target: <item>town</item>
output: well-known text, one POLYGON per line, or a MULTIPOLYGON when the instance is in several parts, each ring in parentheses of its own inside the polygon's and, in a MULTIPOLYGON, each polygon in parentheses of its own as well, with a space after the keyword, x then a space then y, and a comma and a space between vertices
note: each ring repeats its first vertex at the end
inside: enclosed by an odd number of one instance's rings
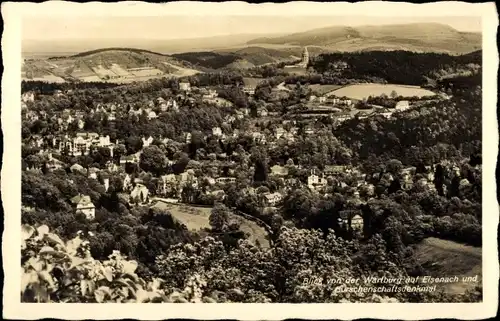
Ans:
MULTIPOLYGON (((63 83, 29 78, 21 83, 22 159, 22 219, 26 247, 41 246, 48 234, 47 245, 77 239, 96 266, 126 262, 138 276, 148 281, 152 298, 143 302, 252 302, 420 302, 478 300, 480 288, 471 282, 457 290, 447 283, 432 293, 392 293, 393 298, 335 291, 335 282, 307 282, 303 280, 390 278, 441 277, 444 269, 429 252, 448 260, 450 248, 467 256, 465 276, 480 265, 482 208, 481 201, 481 85, 481 52, 457 55, 395 51, 375 51, 351 53, 318 53, 304 45, 297 59, 244 68, 206 70, 190 62, 190 67, 199 71, 182 75, 163 70, 139 82, 124 74, 154 65, 126 68, 118 62, 125 49, 111 49, 114 61, 105 62, 105 50, 90 53, 93 60, 104 61, 98 68, 105 77, 80 78, 70 75, 63 83), (153 285, 155 277, 162 279, 162 286, 153 285), (132 81, 118 81, 122 76, 132 81)), ((111 294, 101 289, 94 295, 80 288, 74 302, 132 302, 136 302, 130 291, 111 294)), ((116 278, 105 274, 97 281, 107 288, 116 278)), ((85 54, 75 55, 83 69, 85 54)), ((57 68, 58 59, 49 60, 57 68)))

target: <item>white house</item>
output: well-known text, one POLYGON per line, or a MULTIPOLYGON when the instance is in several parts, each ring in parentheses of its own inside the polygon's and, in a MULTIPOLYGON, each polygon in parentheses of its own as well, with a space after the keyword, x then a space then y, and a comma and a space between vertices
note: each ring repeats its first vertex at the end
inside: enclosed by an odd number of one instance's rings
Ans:
POLYGON ((218 137, 222 136, 222 129, 219 127, 215 127, 213 128, 212 129, 212 133, 214 136, 218 136, 218 137))
POLYGON ((110 138, 110 136, 108 135, 106 136, 100 136, 99 139, 98 146, 103 147, 107 147, 111 145, 110 138))
POLYGON ((148 199, 149 191, 145 185, 137 183, 131 192, 130 197, 132 201, 137 201, 141 203, 145 203, 148 199))
POLYGON ((153 111, 149 111, 147 115, 148 120, 156 119, 157 118, 157 114, 153 111))
POLYGON ((402 111, 406 110, 410 108, 409 101, 403 100, 396 103, 395 109, 398 111, 402 111))
POLYGON ((313 174, 308 177, 308 187, 311 189, 318 189, 326 186, 327 184, 327 180, 323 177, 318 176, 318 175, 313 174))
POLYGON ((267 193, 263 195, 263 201, 265 206, 273 207, 280 203, 281 202, 283 198, 283 196, 281 193, 277 192, 273 193, 267 193))
POLYGON ((151 145, 154 140, 150 135, 147 139, 143 137, 143 139, 142 137, 143 147, 147 147, 151 145))
POLYGON ((169 174, 160 177, 160 183, 158 184, 158 188, 157 192, 162 195, 167 195, 169 192, 173 191, 174 187, 176 187, 177 183, 177 179, 175 175, 173 174, 169 174))
POLYGON ((189 92, 191 90, 191 86, 189 82, 180 82, 179 85, 180 90, 182 91, 189 92))
POLYGON ((76 205, 76 213, 82 213, 88 218, 86 219, 93 220, 95 217, 95 207, 91 200, 89 196, 85 195, 77 195, 71 199, 71 202, 76 205))
POLYGON ((22 95, 22 101, 26 103, 27 102, 33 102, 35 98, 35 96, 33 92, 27 92, 22 95))
POLYGON ((232 177, 220 177, 216 179, 216 182, 221 184, 230 183, 234 183, 236 180, 236 178, 232 177))
POLYGON ((276 128, 276 139, 280 139, 285 133, 286 132, 284 128, 280 127, 276 128))

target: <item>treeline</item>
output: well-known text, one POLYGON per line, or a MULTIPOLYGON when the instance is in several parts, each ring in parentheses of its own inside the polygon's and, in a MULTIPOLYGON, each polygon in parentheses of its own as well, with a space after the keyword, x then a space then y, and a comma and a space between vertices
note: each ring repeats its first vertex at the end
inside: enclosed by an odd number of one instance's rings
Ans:
POLYGON ((322 54, 310 61, 310 66, 314 68, 317 72, 326 73, 334 71, 332 64, 338 61, 342 61, 347 63, 348 67, 337 71, 339 77, 351 79, 365 79, 369 77, 381 78, 390 83, 414 85, 423 85, 427 84, 427 78, 431 73, 442 69, 463 67, 468 64, 481 64, 481 61, 477 55, 452 56, 447 54, 433 53, 417 53, 405 51, 371 51, 367 52, 345 53, 334 53, 322 54))
POLYGON ((243 83, 243 77, 240 72, 234 71, 222 71, 218 72, 201 73, 191 76, 182 78, 178 81, 189 81, 192 86, 196 86, 200 87, 205 86, 210 86, 235 85, 243 83))
POLYGON ((95 89, 99 90, 104 89, 118 87, 120 84, 101 82, 73 82, 57 83, 41 81, 27 81, 23 80, 21 83, 21 92, 22 94, 29 91, 33 91, 42 94, 46 95, 53 94, 56 90, 67 91, 65 90, 88 89, 95 89))
POLYGON ((433 152, 439 144, 446 142, 450 147, 446 154, 442 154, 441 158, 451 157, 457 155, 469 156, 472 151, 467 146, 481 140, 481 130, 482 116, 481 89, 476 90, 444 102, 429 102, 415 110, 404 111, 399 117, 393 114, 393 120, 387 120, 382 117, 374 119, 353 119, 345 122, 335 130, 336 135, 355 152, 359 155, 360 159, 366 159, 371 155, 385 159, 397 158, 404 163, 408 163, 418 154, 427 163, 431 163, 435 153, 433 152), (358 143, 363 140, 363 144, 358 143))

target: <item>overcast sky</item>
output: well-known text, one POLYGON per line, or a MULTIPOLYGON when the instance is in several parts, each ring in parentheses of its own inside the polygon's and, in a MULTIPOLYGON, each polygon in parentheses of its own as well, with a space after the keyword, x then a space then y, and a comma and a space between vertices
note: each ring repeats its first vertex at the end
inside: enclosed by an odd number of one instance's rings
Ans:
POLYGON ((312 29, 337 25, 348 26, 371 25, 380 25, 423 22, 432 22, 446 24, 460 31, 466 31, 481 32, 481 21, 479 17, 431 17, 427 18, 417 17, 389 17, 367 17, 355 16, 329 17, 323 16, 311 17, 235 16, 222 17, 218 16, 175 16, 133 17, 70 17, 62 18, 53 16, 49 18, 45 17, 24 17, 22 27, 22 39, 27 40, 86 39, 139 39, 181 39, 236 34, 254 34, 291 33, 305 31, 312 29))

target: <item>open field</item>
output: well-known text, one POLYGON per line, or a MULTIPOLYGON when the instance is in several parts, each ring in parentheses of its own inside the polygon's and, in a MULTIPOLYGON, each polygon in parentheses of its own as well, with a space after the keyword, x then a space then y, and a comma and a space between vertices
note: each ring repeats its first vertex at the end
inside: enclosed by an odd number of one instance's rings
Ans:
MULTIPOLYGON (((455 242, 434 238, 427 238, 416 247, 415 254, 416 261, 425 268, 432 277, 451 277, 457 275, 460 279, 464 276, 473 276, 478 275, 478 283, 481 284, 482 280, 482 248, 474 247, 460 244, 455 242)), ((447 292, 454 293, 463 293, 468 289, 474 288, 478 284, 474 283, 466 283, 461 281, 457 283, 451 283, 443 285, 447 292)))
POLYGON ((309 87, 312 91, 317 93, 321 95, 323 95, 329 92, 339 89, 343 87, 342 85, 330 85, 316 84, 312 84, 314 85, 309 85, 309 87))
MULTIPOLYGON (((159 201, 151 207, 163 210, 169 211, 174 218, 186 226, 189 230, 198 231, 206 228, 210 228, 209 219, 211 212, 211 208, 189 206, 185 204, 170 204, 159 201)), ((265 229, 254 222, 237 215, 232 215, 231 218, 239 221, 241 225, 240 228, 244 232, 249 234, 249 240, 255 244, 257 240, 263 248, 267 248, 270 246, 267 238, 267 233, 265 229)))
POLYGON ((370 96, 380 96, 384 94, 390 96, 392 91, 394 91, 400 96, 409 97, 416 96, 420 97, 429 96, 433 96, 436 94, 429 90, 424 89, 417 86, 413 86, 389 84, 373 84, 357 84, 346 86, 336 90, 331 91, 327 94, 328 96, 333 95, 339 97, 347 97, 352 99, 361 100, 370 96))
MULTIPOLYGON (((43 54, 40 58, 33 60, 25 60, 22 67, 22 75, 24 79, 41 79, 56 76, 68 79, 77 79, 83 81, 96 81, 126 83, 136 81, 143 81, 160 77, 181 77, 193 75, 200 71, 194 69, 187 63, 165 55, 138 49, 122 48, 110 48, 81 53, 74 56, 46 58, 43 54)), ((51 79, 47 78, 45 80, 49 81, 51 79)))

